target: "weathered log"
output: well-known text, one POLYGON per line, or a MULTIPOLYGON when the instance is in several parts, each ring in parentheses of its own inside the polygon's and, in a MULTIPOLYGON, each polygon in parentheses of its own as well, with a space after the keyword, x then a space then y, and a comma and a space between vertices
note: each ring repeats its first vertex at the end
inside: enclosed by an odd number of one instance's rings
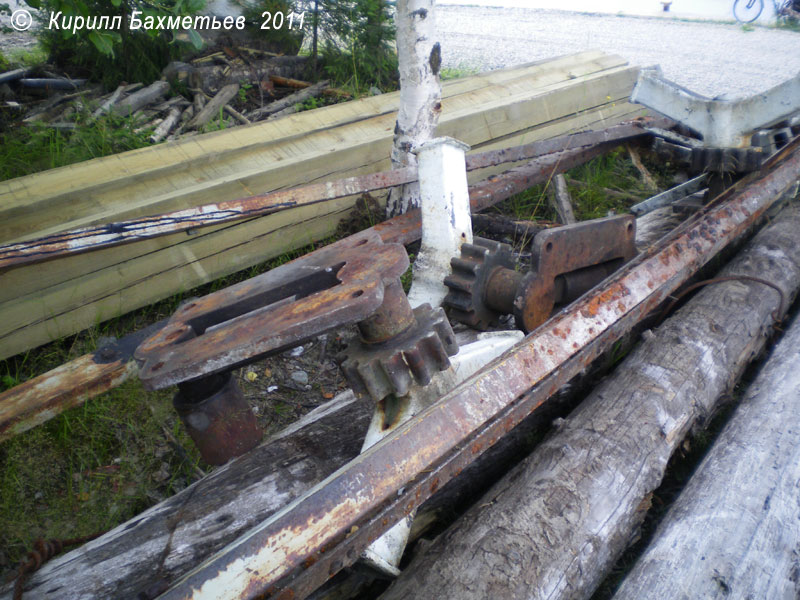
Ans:
MULTIPOLYGON (((375 405, 370 400, 357 400, 351 392, 345 392, 310 413, 299 421, 246 455, 234 460, 172 497, 158 504, 95 540, 48 563, 30 577, 25 586, 26 597, 83 599, 96 598, 131 598, 161 580, 171 581, 288 503, 359 453, 375 405)), ((0 598, 10 598, 11 587, 7 586, 0 591, 0 598)))
POLYGON ((163 97, 169 88, 169 84, 165 81, 156 81, 149 86, 137 91, 122 99, 113 106, 112 111, 116 114, 124 116, 128 116, 151 103, 163 97))
POLYGON ((329 81, 323 80, 314 85, 288 95, 281 99, 247 113, 246 117, 251 120, 257 120, 284 110, 313 97, 319 96, 328 85, 329 81))
POLYGON ((20 85, 27 88, 53 90, 75 90, 86 83, 87 79, 70 79, 58 77, 59 78, 25 78, 19 79, 20 85))
POLYGON ((120 98, 123 93, 125 86, 120 85, 92 114, 92 119, 95 119, 108 112, 120 98))
POLYGON ((795 318, 794 323, 776 347, 710 451, 660 525, 653 540, 614 596, 615 600, 636 599, 744 598, 795 599, 800 595, 799 569, 800 527, 796 526, 800 518, 797 484, 800 479, 800 429, 797 425, 797 415, 800 410, 800 318, 795 318))
POLYGON ((472 214, 472 220, 473 228, 488 233, 498 235, 511 235, 517 237, 526 238, 529 240, 537 233, 545 228, 541 223, 532 221, 515 220, 496 214, 472 214))
POLYGON ((244 116, 229 105, 225 105, 224 111, 233 117, 242 124, 247 125, 251 124, 251 121, 244 116))
MULTIPOLYGON (((556 432, 473 506, 464 517, 417 556, 384 596, 384 600, 419 597, 432 598, 587 598, 631 540, 646 512, 648 495, 658 486, 670 456, 693 425, 711 415, 751 359, 763 347, 772 316, 781 304, 775 289, 750 281, 736 281, 707 286, 673 317, 654 332, 565 420, 558 424, 556 432)), ((771 280, 789 300, 800 284, 800 250, 796 234, 800 229, 800 206, 792 205, 764 230, 723 270, 724 274, 747 274, 771 280)))
POLYGON ((274 75, 291 77, 296 73, 307 57, 287 56, 278 56, 264 61, 257 61, 250 65, 240 66, 227 64, 219 65, 207 65, 197 66, 193 71, 191 81, 208 93, 213 93, 227 85, 248 82, 255 84, 268 80, 270 76, 274 75))
POLYGON ((26 76, 30 71, 30 69, 24 68, 17 69, 1 73, 0 74, 0 83, 4 83, 11 82, 18 80, 26 76))
POLYGON ((177 124, 179 121, 183 110, 178 106, 171 109, 168 115, 159 125, 154 131, 150 137, 150 143, 158 143, 168 135, 177 124))
POLYGON ((577 222, 573 210, 565 176, 557 173, 554 177, 548 189, 548 195, 561 223, 565 225, 572 224, 577 222))
POLYGON ((239 84, 231 84, 224 87, 209 101, 202 108, 189 122, 186 127, 190 129, 195 128, 199 128, 206 124, 218 115, 225 105, 236 96, 239 90, 239 84))
MULTIPOLYGON (((312 83, 295 79, 274 75, 270 75, 269 79, 276 85, 298 89, 302 89, 310 87, 313 85, 312 83)), ((351 98, 353 95, 348 92, 335 88, 327 88, 323 91, 323 95, 330 96, 334 96, 342 98, 351 98)))

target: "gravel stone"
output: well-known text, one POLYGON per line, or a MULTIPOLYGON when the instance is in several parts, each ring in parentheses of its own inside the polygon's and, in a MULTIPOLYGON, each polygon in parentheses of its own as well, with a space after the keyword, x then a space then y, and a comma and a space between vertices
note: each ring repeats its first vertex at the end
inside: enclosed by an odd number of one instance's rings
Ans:
POLYGON ((498 69, 591 49, 598 49, 624 57, 632 64, 643 66, 660 65, 665 77, 697 93, 711 97, 725 95, 729 97, 749 96, 766 90, 800 73, 800 32, 756 26, 750 31, 737 24, 567 12, 541 9, 438 5, 436 11, 444 67, 486 70, 498 69))
POLYGON ((308 384, 309 378, 308 374, 305 371, 300 370, 294 371, 291 375, 291 379, 296 383, 300 385, 304 385, 308 384))

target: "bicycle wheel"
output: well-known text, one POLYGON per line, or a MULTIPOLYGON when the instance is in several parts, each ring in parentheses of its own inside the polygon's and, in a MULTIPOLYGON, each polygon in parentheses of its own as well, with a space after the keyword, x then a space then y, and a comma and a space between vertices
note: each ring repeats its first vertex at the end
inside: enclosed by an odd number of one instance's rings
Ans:
POLYGON ((733 11, 735 19, 741 23, 750 23, 756 20, 760 15, 764 7, 764 0, 734 0, 733 11))

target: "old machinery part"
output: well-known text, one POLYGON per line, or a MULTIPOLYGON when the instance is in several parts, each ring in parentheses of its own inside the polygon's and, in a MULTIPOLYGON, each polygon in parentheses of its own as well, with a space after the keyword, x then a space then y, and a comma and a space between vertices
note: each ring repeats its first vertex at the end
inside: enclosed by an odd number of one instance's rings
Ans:
POLYGON ((533 241, 532 264, 531 270, 525 273, 514 269, 510 246, 476 238, 473 244, 462 249, 462 256, 452 260, 453 274, 444 280, 450 291, 445 301, 453 318, 478 329, 484 329, 496 322, 501 315, 514 314, 517 326, 527 333, 546 320, 556 306, 573 301, 600 282, 635 255, 635 218, 631 215, 620 215, 546 230, 537 234, 533 241))
POLYGON ((343 568, 352 564, 371 542, 430 497, 538 407, 559 388, 607 350, 731 242, 747 231, 796 181, 800 163, 800 142, 794 143, 759 175, 730 191, 648 249, 576 303, 557 314, 550 321, 404 425, 400 431, 371 448, 287 506, 248 531, 173 584, 161 600, 195 599, 304 598, 343 568))
POLYGON ((433 309, 426 303, 413 310, 414 325, 394 337, 375 343, 362 339, 352 341, 346 352, 346 358, 340 366, 354 392, 363 395, 368 394, 378 402, 391 394, 405 397, 413 383, 423 386, 429 384, 434 373, 447 369, 450 365, 449 357, 458 353, 458 343, 442 308, 433 309))
POLYGON ((404 248, 397 244, 384 244, 376 232, 367 231, 249 280, 193 301, 180 308, 163 328, 136 348, 135 357, 143 363, 139 376, 146 388, 157 389, 178 383, 179 390, 174 399, 175 407, 206 462, 219 465, 259 444, 262 434, 253 415, 231 375, 232 370, 263 357, 292 347, 337 327, 356 322, 366 343, 381 344, 418 325, 398 279, 410 263, 404 248))
POLYGON ((706 98, 661 77, 660 72, 643 68, 631 95, 631 101, 641 104, 677 121, 701 135, 705 146, 711 148, 739 148, 749 145, 749 135, 758 130, 785 119, 800 111, 800 74, 752 97, 732 100, 706 98))
MULTIPOLYGON (((285 350, 333 329, 352 323, 367 321, 363 327, 378 337, 391 334, 398 324, 381 316, 368 320, 384 303, 384 282, 396 279, 407 269, 409 262, 405 249, 399 244, 383 244, 376 232, 365 231, 261 275, 196 300, 179 309, 164 328, 139 346, 134 356, 143 363, 139 376, 147 389, 155 389, 231 370, 265 356, 285 350)), ((409 325, 408 315, 397 318, 401 328, 409 325)))
POLYGON ((660 137, 655 137, 652 148, 656 153, 684 166, 692 173, 720 172, 737 173, 742 174, 757 170, 768 156, 761 147, 733 148, 717 148, 689 147, 669 141, 660 137))
POLYGON ((509 272, 514 270, 515 262, 509 245, 482 238, 475 237, 472 244, 463 244, 461 251, 461 256, 451 259, 452 274, 445 278, 444 283, 450 290, 443 303, 449 307, 452 318, 475 329, 485 330, 498 324, 499 318, 502 314, 484 302, 484 293, 488 282, 496 271, 509 272))
POLYGON ((263 434, 251 409, 229 372, 181 384, 173 400, 173 404, 190 436, 197 446, 206 462, 213 465, 219 465, 254 448, 261 441, 263 434))

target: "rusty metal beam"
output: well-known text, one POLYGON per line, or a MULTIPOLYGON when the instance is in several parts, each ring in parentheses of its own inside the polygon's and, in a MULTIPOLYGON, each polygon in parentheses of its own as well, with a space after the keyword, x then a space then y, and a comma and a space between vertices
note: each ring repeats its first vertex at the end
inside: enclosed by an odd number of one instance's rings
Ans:
MULTIPOLYGON (((144 217, 127 221, 86 227, 33 240, 0 246, 0 270, 90 251, 232 221, 263 216, 287 209, 314 204, 406 184, 417 180, 417 167, 399 169, 273 192, 191 208, 161 215, 144 217)), ((529 159, 566 150, 592 147, 612 141, 621 141, 650 133, 643 128, 649 126, 664 125, 663 119, 642 119, 604 129, 550 139, 518 147, 489 151, 467 158, 467 170, 471 170, 529 159)))
POLYGON ((263 594, 284 599, 304 597, 346 565, 352 564, 367 545, 447 482, 627 331, 728 244, 749 228, 797 179, 800 172, 800 143, 796 140, 766 169, 726 194, 602 284, 542 325, 525 340, 403 426, 393 435, 374 446, 288 506, 185 576, 162 596, 164 600, 215 598, 253 598, 263 594))
POLYGON ((0 442, 19 434, 47 421, 65 410, 112 389, 138 374, 138 366, 133 360, 133 352, 140 343, 166 324, 167 318, 124 337, 116 342, 64 364, 40 376, 24 382, 0 394, 0 442))
POLYGON ((608 142, 617 142, 621 140, 641 135, 645 127, 667 128, 674 124, 672 120, 662 117, 652 117, 644 119, 629 121, 601 130, 577 133, 544 140, 535 141, 525 145, 488 151, 471 155, 466 157, 466 167, 467 171, 508 163, 534 159, 549 154, 582 147, 594 146, 608 142))

